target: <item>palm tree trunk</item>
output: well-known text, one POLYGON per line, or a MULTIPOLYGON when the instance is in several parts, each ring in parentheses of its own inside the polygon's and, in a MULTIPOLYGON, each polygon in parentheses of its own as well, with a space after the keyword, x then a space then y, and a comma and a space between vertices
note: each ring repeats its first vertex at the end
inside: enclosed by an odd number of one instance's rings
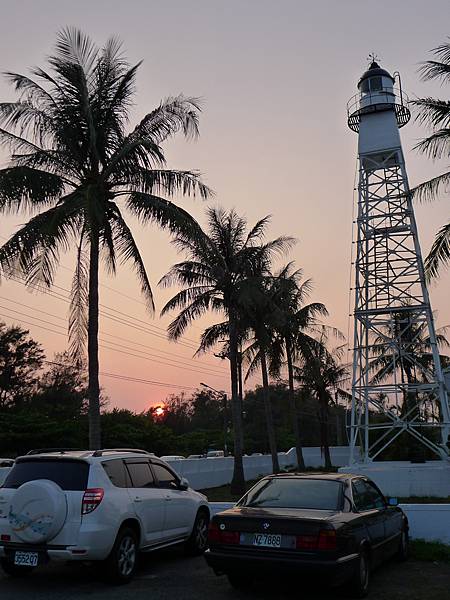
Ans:
POLYGON ((294 379, 292 357, 291 346, 290 341, 286 338, 285 342, 286 350, 288 374, 288 382, 289 386, 288 395, 292 418, 295 442, 298 469, 305 470, 305 465, 302 448, 300 433, 299 417, 297 409, 294 387, 294 379))
POLYGON ((260 354, 261 367, 263 384, 263 392, 266 421, 269 444, 269 446, 272 458, 273 469, 273 473, 277 473, 280 471, 279 462, 276 444, 275 428, 274 426, 272 409, 270 401, 269 383, 268 378, 267 363, 265 353, 261 349, 260 354))
POLYGON ((328 412, 328 404, 326 399, 319 399, 320 423, 321 437, 321 441, 323 449, 325 462, 325 468, 332 468, 331 455, 330 456, 329 439, 328 412))
POLYGON ((100 401, 99 370, 98 341, 99 317, 99 295, 98 291, 99 269, 99 244, 98 235, 92 231, 90 243, 89 283, 88 334, 88 380, 89 416, 89 445, 90 449, 101 449, 100 401))
MULTIPOLYGON (((416 439, 409 435, 407 435, 404 441, 404 445, 408 459, 413 462, 421 462, 425 460, 425 454, 423 446, 417 443, 416 439)), ((418 403, 417 392, 409 391, 405 393, 404 408, 404 415, 408 414, 407 421, 411 421, 419 417, 419 407, 418 403)), ((405 373, 407 382, 409 387, 416 382, 411 365, 402 359, 401 365, 405 373)), ((419 427, 418 432, 422 433, 419 427)))
POLYGON ((233 315, 229 313, 229 334, 230 350, 229 354, 230 362, 231 390, 231 398, 234 440, 234 460, 233 475, 231 485, 231 493, 234 495, 243 495, 246 490, 243 463, 242 436, 242 416, 238 390, 238 340, 236 323, 233 315))
MULTIPOLYGON (((242 354, 241 347, 239 347, 238 356, 238 390, 239 402, 240 406, 239 408, 242 420, 244 416, 243 405, 243 384, 242 361, 242 354)), ((241 445, 242 453, 244 450, 244 430, 243 423, 242 421, 241 434, 241 445)))

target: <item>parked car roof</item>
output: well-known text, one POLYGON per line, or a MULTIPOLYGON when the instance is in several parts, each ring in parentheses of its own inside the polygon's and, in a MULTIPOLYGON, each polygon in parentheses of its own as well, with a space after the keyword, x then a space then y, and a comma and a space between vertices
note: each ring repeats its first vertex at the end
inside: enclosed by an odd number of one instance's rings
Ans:
POLYGON ((331 480, 345 480, 357 477, 362 477, 359 475, 336 472, 337 473, 325 473, 318 471, 320 472, 297 472, 281 473, 268 475, 264 478, 273 478, 277 477, 290 478, 298 478, 300 477, 305 478, 309 478, 331 480))

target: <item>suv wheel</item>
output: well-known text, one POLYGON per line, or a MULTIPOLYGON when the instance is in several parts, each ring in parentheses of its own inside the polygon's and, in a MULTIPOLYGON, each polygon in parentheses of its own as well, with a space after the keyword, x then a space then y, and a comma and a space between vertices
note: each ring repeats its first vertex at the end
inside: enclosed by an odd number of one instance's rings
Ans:
POLYGON ((0 564, 4 572, 10 576, 15 577, 22 577, 27 575, 33 571, 35 567, 27 566, 22 566, 16 565, 10 560, 6 558, 0 558, 0 564))
POLYGON ((109 556, 105 562, 105 574, 108 579, 117 585, 128 583, 132 579, 136 569, 138 552, 138 541, 136 533, 132 528, 124 527, 119 531, 113 548, 109 556))
POLYGON ((370 572, 370 562, 368 553, 366 551, 362 550, 359 556, 358 562, 353 575, 349 583, 349 590, 353 598, 363 598, 367 596, 369 588, 370 572))
POLYGON ((208 512, 204 510, 200 510, 197 514, 191 535, 187 542, 186 547, 187 552, 192 555, 198 555, 203 554, 207 547, 208 538, 209 516, 208 512))

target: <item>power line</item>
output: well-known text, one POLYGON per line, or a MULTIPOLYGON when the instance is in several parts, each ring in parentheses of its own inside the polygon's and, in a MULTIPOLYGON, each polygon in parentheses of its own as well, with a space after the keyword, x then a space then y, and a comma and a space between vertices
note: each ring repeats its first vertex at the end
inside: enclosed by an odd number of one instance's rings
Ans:
MULTIPOLYGON (((150 356, 167 360, 169 360, 174 363, 178 363, 205 369, 205 371, 209 371, 213 374, 223 375, 223 368, 210 363, 196 364, 192 365, 185 361, 191 361, 195 363, 195 359, 157 349, 153 347, 107 332, 102 332, 103 336, 111 337, 126 342, 143 347, 143 348, 155 350, 169 355, 169 359, 158 354, 146 353, 150 356)), ((47 312, 0 295, 0 298, 14 304, 48 316, 66 322, 66 319, 52 313, 47 312)), ((20 312, 6 307, 0 307, 13 312, 20 312)), ((38 320, 40 319, 31 315, 25 315, 31 318, 38 320)), ((135 350, 135 348, 130 348, 123 345, 124 349, 135 350)), ((121 347, 121 344, 116 343, 117 347, 121 347)))
MULTIPOLYGON (((131 318, 143 324, 150 329, 155 329, 158 334, 163 335, 164 339, 167 339, 167 331, 163 328, 143 320, 136 317, 132 317, 118 310, 99 303, 99 306, 104 309, 117 313, 127 318, 131 318)), ((38 283, 34 287, 45 294, 50 289, 54 291, 54 288, 61 290, 70 296, 70 290, 56 284, 52 284, 51 288, 46 288, 38 283)), ((184 340, 180 340, 179 343, 197 348, 198 342, 191 338, 184 337, 184 340)), ((26 281, 24 277, 19 275, 11 275, 6 278, 8 279, 19 280, 26 285, 26 281)), ((117 292, 128 298, 140 302, 120 292, 119 292, 117 292)))
MULTIPOLYGON (((141 319, 126 314, 113 308, 100 304, 98 305, 104 309, 99 311, 102 316, 115 320, 121 319, 115 315, 112 315, 105 311, 110 311, 119 315, 121 315, 123 324, 130 325, 130 320, 136 322, 135 327, 136 328, 149 334, 164 340, 167 341, 167 332, 162 328, 153 325, 141 319), (161 331, 152 331, 152 328, 156 329, 161 331), (124 316, 127 321, 123 321, 124 316)), ((64 301, 70 305, 70 291, 58 285, 54 284, 51 289, 45 287, 40 284, 37 284, 32 287, 38 291, 64 301), (65 292, 69 295, 63 294, 52 289, 56 288, 65 292)), ((182 346, 192 349, 197 350, 198 345, 195 341, 193 344, 183 340, 179 340, 177 343, 182 346)), ((19 276, 10 275, 7 279, 21 284, 27 287, 25 279, 19 276)))
POLYGON ((100 372, 101 375, 104 376, 119 380, 144 384, 149 385, 153 385, 163 387, 170 387, 183 390, 189 389, 190 390, 196 390, 196 388, 191 386, 182 386, 177 384, 173 384, 151 380, 136 378, 129 376, 111 373, 104 372, 100 372))
MULTIPOLYGON (((167 337, 155 332, 149 331, 139 323, 145 324, 145 322, 134 317, 128 317, 126 314, 127 320, 123 319, 100 310, 100 314, 104 317, 115 322, 137 330, 142 333, 146 333, 163 340, 167 342, 167 337), (134 324, 133 320, 138 322, 134 324)), ((69 299, 64 295, 54 291, 45 288, 39 290, 53 298, 58 299, 67 303, 70 303, 69 299)), ((171 356, 175 355, 185 360, 194 360, 194 359, 173 353, 158 349, 157 351, 171 356)), ((12 276, 8 279, 25 286, 25 282, 22 279, 12 276)), ((198 349, 180 340, 177 343, 190 349, 198 349)), ((210 365, 212 369, 221 369, 221 367, 205 360, 204 363, 210 365)), ((32 310, 38 311, 39 309, 22 304, 32 310)), ((124 315, 125 314, 107 307, 107 309, 124 315)), ((125 341, 129 341, 135 344, 134 340, 128 340, 121 338, 125 341)), ((146 346, 143 344, 138 344, 149 348, 154 349, 150 346, 146 346)), ((107 335, 113 336, 114 334, 108 334, 107 335)), ((66 288, 59 288, 64 290, 66 288)), ((61 317, 55 317, 59 319, 61 317)), ((121 336, 115 336, 119 338, 121 336)))
MULTIPOLYGON (((104 372, 100 371, 100 375, 116 379, 139 383, 156 386, 164 387, 168 387, 185 390, 187 389, 192 390, 196 390, 196 388, 189 386, 183 386, 178 384, 174 384, 167 382, 163 382, 156 380, 149 380, 137 378, 121 374, 104 372)), ((43 363, 64 367, 64 365, 60 363, 53 361, 44 360, 43 363)))
MULTIPOLYGON (((102 340, 104 343, 98 345, 100 348, 113 351, 140 359, 186 371, 190 371, 197 374, 205 374, 211 377, 227 378, 226 376, 204 370, 200 368, 198 369, 168 363, 164 361, 160 361, 141 354, 136 354, 137 350, 132 352, 105 345, 105 343, 113 343, 106 340, 102 340)), ((67 337, 67 332, 56 331, 53 329, 27 321, 22 318, 24 316, 44 323, 53 327, 58 327, 62 329, 64 328, 59 325, 31 315, 27 315, 21 312, 0 305, 0 309, 19 314, 20 318, 14 316, 1 314, 0 316, 16 320, 32 326, 39 327, 50 332, 67 337)))

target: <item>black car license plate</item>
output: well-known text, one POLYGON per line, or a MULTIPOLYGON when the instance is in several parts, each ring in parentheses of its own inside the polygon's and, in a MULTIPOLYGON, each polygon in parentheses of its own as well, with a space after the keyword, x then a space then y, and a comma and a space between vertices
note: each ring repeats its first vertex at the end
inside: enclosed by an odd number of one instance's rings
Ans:
POLYGON ((281 535, 277 534, 264 534, 266 533, 258 534, 260 533, 254 535, 253 542, 253 546, 267 547, 272 548, 281 548, 281 535))
POLYGON ((254 547, 269 548, 296 549, 296 538, 292 535, 259 533, 254 532, 250 533, 240 533, 240 545, 252 546, 254 547))

